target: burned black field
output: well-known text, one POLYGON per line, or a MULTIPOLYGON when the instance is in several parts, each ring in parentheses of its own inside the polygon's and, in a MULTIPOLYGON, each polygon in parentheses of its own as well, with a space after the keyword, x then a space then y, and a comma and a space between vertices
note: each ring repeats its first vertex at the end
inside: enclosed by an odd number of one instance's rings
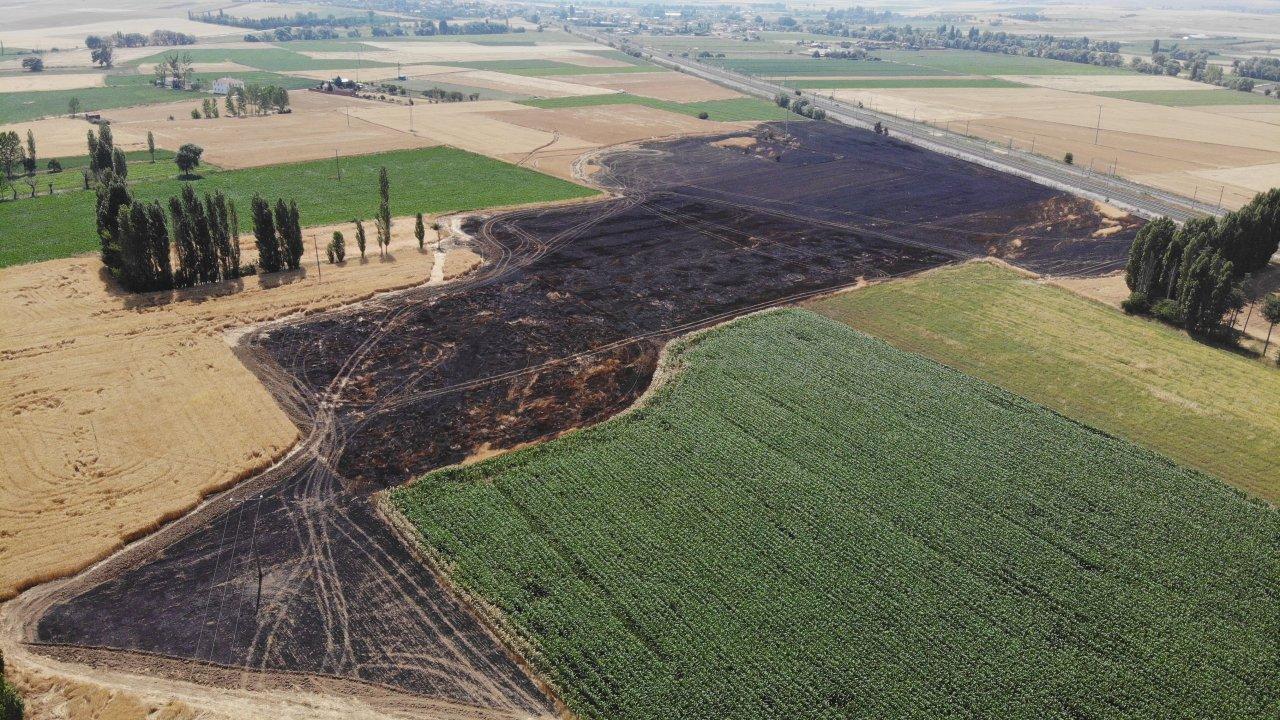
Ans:
POLYGON ((48 652, 135 651, 92 657, 116 665, 154 654, 199 663, 167 664, 204 681, 213 666, 325 674, 465 704, 524 712, 551 712, 551 702, 515 659, 388 527, 376 509, 373 492, 484 451, 532 442, 606 418, 629 404, 647 387, 661 346, 675 336, 749 311, 856 283, 993 253, 1040 273, 1083 274, 1115 270, 1123 261, 1134 227, 1094 240, 1102 220, 1091 204, 1024 181, 858 131, 820 123, 792 125, 793 140, 779 141, 780 127, 767 127, 751 148, 717 146, 705 138, 679 140, 606 156, 593 180, 618 196, 608 201, 471 219, 463 227, 488 263, 465 281, 395 294, 342 311, 282 323, 250 336, 241 353, 304 430, 305 440, 285 461, 57 590, 28 636, 48 652))

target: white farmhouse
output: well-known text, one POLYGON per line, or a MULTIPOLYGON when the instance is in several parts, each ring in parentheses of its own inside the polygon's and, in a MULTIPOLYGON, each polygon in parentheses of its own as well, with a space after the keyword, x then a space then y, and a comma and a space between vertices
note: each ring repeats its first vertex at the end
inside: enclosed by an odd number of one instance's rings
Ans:
POLYGON ((245 83, 241 80, 229 77, 224 77, 215 80, 212 85, 212 90, 214 94, 225 95, 231 92, 235 88, 243 88, 245 83))

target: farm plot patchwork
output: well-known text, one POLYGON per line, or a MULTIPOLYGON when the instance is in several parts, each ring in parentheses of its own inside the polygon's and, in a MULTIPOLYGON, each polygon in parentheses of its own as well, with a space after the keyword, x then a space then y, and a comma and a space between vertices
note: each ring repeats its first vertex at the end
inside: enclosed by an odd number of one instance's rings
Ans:
MULTIPOLYGON (((242 231, 252 230, 248 207, 254 193, 297 198, 302 219, 309 225, 330 223, 357 217, 372 217, 377 208, 377 175, 380 167, 387 167, 391 180, 392 213, 459 211, 475 208, 587 197, 596 192, 565 181, 485 157, 447 147, 438 147, 351 157, 341 160, 342 181, 335 178, 335 162, 330 160, 229 171, 208 171, 195 181, 165 180, 135 184, 134 197, 145 201, 164 200, 179 193, 184 184, 191 183, 199 193, 221 190, 240 208, 242 231)), ((18 202, 0 203, 0 267, 91 251, 98 247, 93 208, 97 197, 90 191, 43 196, 18 202), (33 225, 43 229, 36 239, 22 229, 33 225)))
POLYGON ((977 77, 973 78, 876 78, 872 79, 848 78, 794 79, 787 84, 804 89, 888 88, 1005 88, 1020 87, 1018 83, 996 78, 977 77))
POLYGON ((957 714, 1036 718, 1120 714, 1268 717, 1273 704, 1278 562, 1272 548, 1280 516, 1211 479, 983 383, 812 314, 791 310, 740 320, 676 350, 677 376, 643 408, 607 424, 479 465, 432 474, 391 495, 456 582, 495 609, 578 715, 584 718, 938 716, 957 714))
MULTIPOLYGON (((1123 253, 1125 233, 1089 240, 1099 221, 1089 206, 1029 182, 915 149, 870 133, 823 123, 792 126, 793 140, 783 144, 777 124, 756 132, 746 150, 723 143, 748 134, 653 143, 600 157, 596 179, 619 196, 606 202, 524 210, 468 221, 463 227, 489 262, 456 286, 413 289, 345 311, 292 319, 246 336, 241 347, 283 405, 295 410, 306 437, 290 460, 125 552, 58 587, 56 596, 22 595, 24 630, 39 641, 154 653, 235 667, 327 674, 474 705, 537 712, 547 703, 471 621, 452 592, 418 564, 376 514, 371 492, 465 458, 540 440, 608 417, 642 393, 664 339, 765 306, 875 277, 917 270, 1012 244, 1033 265, 1123 253), (266 578, 258 607, 252 569, 257 562, 266 578), (228 613, 204 612, 211 599, 228 613)), ((206 676, 207 665, 175 661, 178 677, 206 676)), ((171 672, 124 651, 152 673, 171 672)))
POLYGON ((836 77, 938 75, 963 74, 930 67, 890 62, 848 60, 786 59, 758 58, 723 58, 708 61, 730 70, 765 77, 783 77, 797 76, 813 77, 832 76, 836 77))

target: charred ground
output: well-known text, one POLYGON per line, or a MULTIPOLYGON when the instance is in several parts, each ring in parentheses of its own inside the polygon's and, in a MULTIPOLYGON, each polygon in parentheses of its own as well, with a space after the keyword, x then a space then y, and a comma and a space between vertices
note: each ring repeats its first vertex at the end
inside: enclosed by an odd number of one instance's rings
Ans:
POLYGON ((411 290, 339 312, 283 323, 251 336, 243 350, 250 364, 307 433, 305 442, 289 459, 103 565, 32 600, 31 641, 39 645, 108 648, 260 670, 298 671, 361 680, 413 693, 496 709, 550 713, 553 705, 517 661, 384 524, 370 493, 485 450, 539 440, 607 417, 632 402, 648 386, 660 346, 671 337, 745 312, 869 279, 905 273, 989 253, 1042 272, 1077 274, 1113 270, 1122 263, 1135 223, 1102 239, 1091 237, 1103 221, 1090 204, 1024 181, 859 131, 807 122, 783 137, 780 126, 765 126, 752 147, 720 147, 704 137, 658 144, 608 155, 594 179, 618 195, 609 201, 469 220, 465 228, 489 263, 474 276, 448 287, 411 290))

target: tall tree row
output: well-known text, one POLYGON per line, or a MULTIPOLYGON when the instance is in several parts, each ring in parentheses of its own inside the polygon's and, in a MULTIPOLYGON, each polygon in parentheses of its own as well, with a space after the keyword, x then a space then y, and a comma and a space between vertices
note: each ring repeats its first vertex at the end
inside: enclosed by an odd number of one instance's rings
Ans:
POLYGON ((1238 277, 1265 267, 1280 245, 1280 188, 1258 195, 1246 206, 1219 219, 1210 217, 1191 220, 1179 228, 1168 217, 1153 221, 1140 230, 1131 247, 1125 274, 1126 282, 1132 293, 1126 304, 1126 309, 1142 312, 1150 310, 1163 319, 1180 323, 1191 331, 1212 332, 1222 329, 1223 317, 1242 303, 1238 277))
POLYGON ((303 249, 301 226, 296 201, 291 201, 287 206, 282 199, 278 199, 273 214, 271 205, 259 195, 255 195, 252 201, 252 218, 256 245, 258 249, 260 267, 265 272, 274 272, 285 268, 296 269, 300 267, 303 249))

